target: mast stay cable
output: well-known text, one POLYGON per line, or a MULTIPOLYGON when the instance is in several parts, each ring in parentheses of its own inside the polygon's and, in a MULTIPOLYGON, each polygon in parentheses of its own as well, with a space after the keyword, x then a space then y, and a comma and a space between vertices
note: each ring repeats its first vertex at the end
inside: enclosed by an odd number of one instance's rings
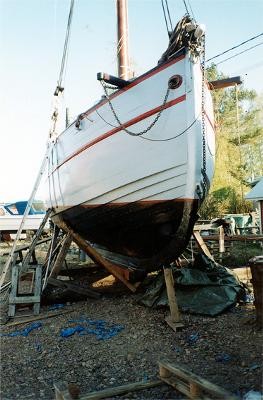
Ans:
MULTIPOLYGON (((3 269, 1 273, 0 280, 0 291, 5 288, 10 286, 5 284, 5 280, 8 273, 9 269, 13 262, 14 258, 15 251, 27 217, 30 211, 42 178, 44 174, 54 142, 56 138, 55 132, 58 113, 56 107, 51 118, 52 127, 49 132, 47 143, 46 151, 40 167, 39 171, 26 207, 18 230, 13 245, 3 269)), ((73 10, 74 4, 74 0, 71 0, 70 10, 69 13, 65 40, 58 83, 58 85, 55 91, 54 96, 58 96, 60 92, 63 92, 62 84, 65 67, 65 63, 67 55, 71 24, 72 20, 73 10)))

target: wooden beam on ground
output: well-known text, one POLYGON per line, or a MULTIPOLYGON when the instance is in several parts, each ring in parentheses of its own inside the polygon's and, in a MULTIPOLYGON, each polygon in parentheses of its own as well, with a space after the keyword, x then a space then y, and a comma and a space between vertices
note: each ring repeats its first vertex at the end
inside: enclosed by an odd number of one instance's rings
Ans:
POLYGON ((132 292, 136 292, 136 287, 127 280, 115 269, 115 265, 104 258, 82 237, 66 224, 62 218, 56 215, 53 219, 54 223, 65 232, 69 233, 72 237, 72 239, 82 250, 86 252, 91 259, 96 263, 101 265, 107 270, 115 277, 127 286, 132 292))
POLYGON ((39 320, 52 318, 57 316, 67 314, 77 310, 75 309, 69 309, 71 310, 67 310, 56 312, 57 313, 52 312, 48 312, 44 314, 42 314, 35 316, 29 317, 22 320, 17 321, 13 321, 4 325, 6 328, 14 326, 21 325, 34 321, 39 320))
POLYGON ((63 381, 64 382, 60 382, 54 383, 55 395, 55 400, 71 400, 73 399, 68 389, 68 385, 63 381))
POLYGON ((201 236, 199 231, 194 230, 193 233, 193 235, 199 247, 206 256, 214 261, 213 257, 210 252, 203 239, 201 236))
POLYGON ((73 284, 66 281, 64 281, 50 277, 49 277, 47 281, 47 283, 53 286, 64 288, 75 293, 89 297, 98 299, 99 298, 102 296, 94 290, 87 288, 80 287, 79 285, 73 284))
POLYGON ((213 398, 225 400, 238 400, 235 396, 216 385, 208 381, 193 373, 187 369, 175 364, 171 363, 165 360, 159 362, 159 373, 161 380, 162 380, 172 386, 177 390, 186 395, 188 398, 201 400, 202 399, 208 400, 213 398))
POLYGON ((68 233, 63 240, 63 242, 60 249, 56 259, 50 273, 49 277, 55 278, 58 274, 62 266, 69 248, 72 242, 72 236, 68 233))
POLYGON ((169 326, 175 331, 181 329, 184 325, 181 321, 177 302, 174 287, 174 282, 172 270, 170 266, 168 267, 163 267, 166 286, 167 294, 170 310, 170 316, 166 317, 165 319, 169 326))
MULTIPOLYGON (((254 234, 256 235, 241 235, 225 236, 224 239, 226 241, 231 241, 229 242, 235 241, 239 241, 243 242, 250 241, 263 241, 263 235, 258 235, 254 234)), ((205 241, 218 241, 219 239, 219 235, 208 235, 206 236, 202 236, 202 239, 205 241)))
MULTIPOLYGON (((152 380, 154 381, 142 382, 137 382, 119 386, 115 387, 108 388, 100 391, 96 391, 88 393, 79 397, 79 400, 98 400, 112 397, 120 395, 131 392, 152 388, 163 384, 162 380, 152 380)), ((71 395, 68 389, 68 385, 63 382, 62 383, 54 384, 56 395, 56 400, 61 400, 72 399, 72 397, 65 397, 71 395)))

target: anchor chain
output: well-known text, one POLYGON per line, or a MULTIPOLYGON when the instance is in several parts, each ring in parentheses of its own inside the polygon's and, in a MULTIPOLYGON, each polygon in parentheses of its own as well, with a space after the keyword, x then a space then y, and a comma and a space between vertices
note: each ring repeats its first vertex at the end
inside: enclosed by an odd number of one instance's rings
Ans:
POLYGON ((209 182, 206 171, 206 166, 207 168, 206 161, 206 134, 205 113, 205 49, 205 37, 204 35, 203 41, 202 62, 201 60, 202 82, 201 104, 201 115, 202 137, 202 163, 203 165, 201 171, 203 178, 201 185, 202 187, 202 200, 204 199, 209 189, 209 182))
POLYGON ((107 86, 105 82, 101 80, 102 81, 100 81, 104 90, 105 95, 107 99, 112 112, 116 120, 121 128, 127 133, 132 136, 140 136, 150 131, 157 122, 159 119, 162 113, 165 108, 170 91, 170 88, 168 87, 162 104, 160 109, 158 113, 150 125, 145 129, 144 130, 137 133, 131 131, 127 129, 126 128, 122 123, 119 118, 114 108, 107 90, 107 86))

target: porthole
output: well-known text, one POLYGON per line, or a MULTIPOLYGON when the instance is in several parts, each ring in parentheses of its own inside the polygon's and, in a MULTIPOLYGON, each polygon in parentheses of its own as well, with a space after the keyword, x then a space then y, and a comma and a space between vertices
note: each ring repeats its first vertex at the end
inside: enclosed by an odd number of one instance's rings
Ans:
POLYGON ((180 87, 182 83, 183 79, 181 75, 175 75, 173 76, 169 79, 168 84, 169 89, 176 89, 180 87))

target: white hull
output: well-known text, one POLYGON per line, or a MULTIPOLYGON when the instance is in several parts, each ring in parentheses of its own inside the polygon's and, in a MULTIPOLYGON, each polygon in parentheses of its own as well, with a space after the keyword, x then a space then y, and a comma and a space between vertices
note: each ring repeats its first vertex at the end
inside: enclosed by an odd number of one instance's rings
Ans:
POLYGON ((206 176, 209 182, 212 178, 214 170, 215 138, 213 112, 211 97, 206 85, 202 85, 202 73, 199 61, 193 62, 188 52, 182 51, 170 61, 164 63, 145 74, 111 96, 111 103, 122 125, 118 124, 109 105, 108 99, 104 99, 79 117, 80 127, 74 123, 58 137, 53 149, 49 164, 50 205, 56 214, 60 213, 63 218, 77 231, 90 241, 103 245, 110 250, 148 260, 150 264, 170 261, 184 248, 190 235, 202 199, 206 193, 203 189, 203 126, 205 131, 206 176), (169 81, 174 75, 179 75, 183 82, 175 89, 170 89, 167 101, 163 104, 169 81), (141 132, 151 125, 160 110, 162 112, 158 120, 143 136, 132 136, 125 131, 123 127, 135 133, 141 132), (205 93, 204 118, 202 122, 202 89, 205 93))
MULTIPOLYGON (((0 216, 0 232, 15 232, 19 229, 23 216, 24 215, 14 215, 12 216, 6 215, 2 216, 0 216)), ((26 219, 24 225, 23 231, 28 230, 37 230, 39 227, 43 219, 43 215, 29 215, 26 219)))
MULTIPOLYGON (((202 77, 199 63, 195 64, 189 60, 188 54, 156 70, 154 74, 149 73, 141 82, 113 98, 112 103, 121 122, 128 125, 134 120, 140 121, 127 127, 131 132, 140 132, 150 125, 157 113, 145 119, 145 114, 159 108, 162 104, 170 77, 174 75, 182 75, 183 84, 177 89, 171 90, 167 102, 173 105, 166 108, 153 128, 142 137, 154 140, 168 139, 180 135, 177 139, 165 141, 149 141, 138 137, 134 137, 119 129, 108 103, 100 105, 94 110, 88 111, 85 118, 81 120, 81 129, 77 129, 74 123, 58 137, 50 164, 50 205, 59 211, 85 202, 89 205, 112 203, 171 199, 180 198, 197 198, 196 187, 201 182, 202 154, 201 102, 201 91, 202 77), (192 123, 192 127, 182 134, 192 123), (98 113, 102 116, 106 123, 99 117, 98 113), (116 130, 108 124, 116 126, 116 130)), ((206 88, 206 140, 207 174, 209 179, 213 176, 215 144, 212 105, 209 92, 206 88)))

